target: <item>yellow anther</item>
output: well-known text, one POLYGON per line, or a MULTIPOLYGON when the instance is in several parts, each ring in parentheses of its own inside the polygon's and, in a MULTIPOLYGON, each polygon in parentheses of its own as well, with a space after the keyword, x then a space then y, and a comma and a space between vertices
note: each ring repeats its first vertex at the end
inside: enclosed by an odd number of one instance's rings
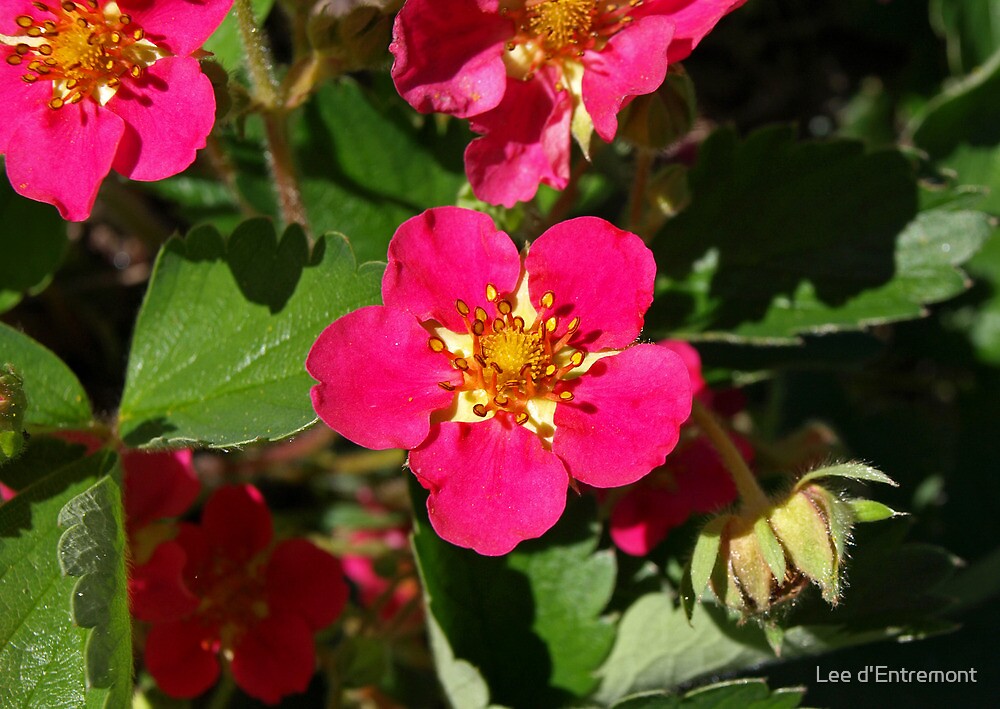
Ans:
POLYGON ((493 331, 498 333, 504 329, 505 325, 504 321, 499 318, 493 319, 492 327, 493 331))
POLYGON ((469 314, 470 310, 469 306, 461 299, 457 299, 455 305, 456 309, 462 316, 466 316, 469 314))
POLYGON ((557 368, 554 364, 549 364, 544 371, 544 376, 552 376, 555 372, 557 368))
POLYGON ((574 317, 570 322, 567 328, 567 333, 572 333, 576 332, 580 325, 581 321, 579 317, 574 317))
POLYGON ((492 302, 496 300, 498 296, 498 292, 496 288, 492 283, 488 283, 485 290, 487 302, 492 302))
POLYGON ((510 303, 505 300, 501 300, 497 305, 497 310, 503 315, 509 315, 512 311, 512 307, 510 303))
POLYGON ((558 396, 561 400, 565 401, 569 401, 573 400, 574 396, 571 392, 567 391, 561 391, 558 396))
POLYGON ((474 314, 475 319, 482 322, 486 322, 488 318, 486 311, 481 307, 476 306, 474 314))
POLYGON ((34 23, 33 19, 29 16, 25 15, 22 15, 17 17, 15 21, 17 25, 23 28, 27 28, 31 27, 34 23))
POLYGON ((573 353, 570 359, 570 364, 575 367, 580 366, 583 362, 585 355, 582 351, 577 351, 573 353))
POLYGON ((554 332, 556 328, 558 323, 557 318, 553 317, 549 317, 545 323, 545 327, 546 331, 550 333, 554 332))
POLYGON ((540 303, 541 307, 547 309, 552 307, 554 303, 554 293, 551 291, 546 291, 540 299, 540 303))
POLYGON ((486 407, 482 404, 476 404, 473 408, 473 412, 476 416, 483 417, 488 416, 488 411, 486 407))
POLYGON ((455 387, 455 386, 448 382, 439 382, 439 386, 443 389, 447 391, 454 391, 455 387))
POLYGON ((467 370, 469 366, 468 361, 464 358, 457 358, 453 361, 453 365, 458 369, 463 371, 467 370))
POLYGON ((472 329, 473 333, 477 336, 482 336, 485 330, 485 327, 483 322, 479 320, 475 320, 472 324, 472 329))
POLYGON ((515 422, 517 425, 521 425, 525 424, 528 420, 529 416, 526 412, 520 412, 515 418, 515 422))
POLYGON ((431 350, 438 353, 442 352, 446 349, 445 344, 440 338, 432 337, 428 339, 428 344, 431 350))
POLYGON ((20 55, 16 54, 12 54, 7 57, 6 62, 10 65, 14 66, 18 65, 22 63, 22 59, 20 55))

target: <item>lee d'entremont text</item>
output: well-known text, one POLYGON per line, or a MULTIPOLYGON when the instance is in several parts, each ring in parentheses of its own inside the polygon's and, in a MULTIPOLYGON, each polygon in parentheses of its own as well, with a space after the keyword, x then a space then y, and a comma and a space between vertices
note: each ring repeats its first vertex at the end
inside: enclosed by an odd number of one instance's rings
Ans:
POLYGON ((973 683, 977 681, 977 668, 943 670, 911 670, 904 668, 895 668, 885 665, 866 665, 865 667, 854 672, 850 670, 826 670, 816 667, 816 682, 821 683, 936 683, 944 684, 973 683))

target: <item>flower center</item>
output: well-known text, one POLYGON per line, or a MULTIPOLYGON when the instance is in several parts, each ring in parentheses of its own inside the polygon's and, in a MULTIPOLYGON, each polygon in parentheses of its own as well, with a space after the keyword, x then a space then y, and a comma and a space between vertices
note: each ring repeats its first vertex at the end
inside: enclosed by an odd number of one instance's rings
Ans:
POLYGON ((587 49, 600 51, 611 37, 632 21, 629 11, 642 3, 642 0, 542 0, 534 2, 526 2, 521 8, 503 8, 500 13, 514 21, 515 33, 505 46, 508 52, 505 58, 509 75, 529 81, 541 66, 548 63, 560 65, 567 61, 578 61, 587 49))
POLYGON ((161 56, 155 46, 144 39, 144 31, 133 23, 130 16, 121 12, 114 1, 100 7, 96 0, 65 1, 51 6, 38 1, 31 3, 39 12, 51 16, 48 20, 21 14, 15 20, 19 30, 17 35, 0 39, 13 49, 6 58, 7 65, 25 67, 28 71, 21 77, 27 84, 41 80, 53 82, 53 97, 48 105, 55 110, 68 103, 76 103, 89 95, 103 104, 113 96, 124 76, 139 77, 145 67, 161 56))
POLYGON ((568 45, 579 45, 588 38, 595 12, 596 0, 545 0, 529 8, 528 25, 530 30, 549 51, 560 51, 568 45))
POLYGON ((565 390, 555 393, 555 388, 563 378, 584 362, 587 353, 567 346, 568 341, 579 328, 580 320, 577 316, 569 322, 566 333, 557 338, 558 319, 552 315, 555 298, 551 290, 541 297, 535 322, 528 328, 522 317, 514 315, 511 301, 500 297, 495 287, 490 283, 486 288, 486 301, 494 312, 492 318, 482 306, 472 309, 462 300, 456 301, 456 308, 466 323, 467 330, 472 339, 471 352, 452 352, 440 337, 434 336, 429 339, 429 348, 449 357, 453 367, 464 373, 463 383, 457 387, 445 381, 439 385, 449 391, 481 391, 487 395, 486 403, 477 403, 472 409, 475 415, 482 418, 501 411, 511 414, 519 425, 529 420, 528 402, 537 398, 558 402, 573 400, 572 393, 565 390))

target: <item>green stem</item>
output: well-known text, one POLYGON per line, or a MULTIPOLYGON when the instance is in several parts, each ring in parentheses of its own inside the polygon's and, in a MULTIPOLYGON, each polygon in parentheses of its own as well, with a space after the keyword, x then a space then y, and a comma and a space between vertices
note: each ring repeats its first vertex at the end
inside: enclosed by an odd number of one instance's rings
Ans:
POLYGON ((234 4, 241 38, 247 57, 247 63, 255 101, 261 106, 268 149, 268 162, 277 194, 280 210, 285 224, 299 223, 308 229, 308 220, 298 183, 294 160, 287 132, 287 111, 284 96, 274 75, 272 56, 261 28, 256 20, 250 0, 235 0, 234 4))
POLYGON ((281 107, 277 81, 273 73, 273 60, 261 28, 256 20, 250 0, 235 0, 234 5, 241 38, 247 57, 247 64, 255 99, 269 109, 281 107))
POLYGON ((265 125, 268 147, 268 162, 275 185, 280 209, 285 224, 299 223, 308 231, 308 218, 298 183, 292 150, 287 133, 287 113, 281 109, 273 111, 265 111, 262 116, 265 125))
POLYGON ((224 671, 208 705, 208 709, 227 709, 231 700, 235 693, 236 685, 229 671, 224 671))
MULTIPOLYGON (((644 203, 646 195, 648 180, 654 161, 654 155, 652 151, 638 147, 633 181, 629 198, 629 206, 627 220, 628 229, 637 234, 642 220, 644 203)), ((648 239, 644 234, 639 234, 647 243, 648 239)))
POLYGON ((722 459, 736 486, 744 510, 762 512, 768 507, 768 498, 758 484, 755 477, 728 434, 721 426, 712 412, 695 399, 692 408, 691 418, 708 437, 722 459))

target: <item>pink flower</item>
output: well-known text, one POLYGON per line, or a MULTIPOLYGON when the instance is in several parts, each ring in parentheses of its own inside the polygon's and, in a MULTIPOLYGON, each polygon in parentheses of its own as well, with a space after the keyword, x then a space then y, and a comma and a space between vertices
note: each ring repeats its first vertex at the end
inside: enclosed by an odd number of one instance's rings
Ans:
POLYGON ((562 190, 568 182, 571 131, 586 154, 593 131, 610 143, 617 130, 617 113, 632 97, 654 92, 665 79, 668 63, 684 59, 725 14, 743 4, 743 0, 407 0, 397 17, 390 49, 395 58, 392 73, 398 92, 420 112, 441 112, 470 119, 473 130, 483 135, 465 151, 466 171, 477 198, 509 207, 532 198, 540 182, 562 190))
MULTIPOLYGON (((714 512, 737 500, 737 490, 717 451, 707 438, 685 426, 688 434, 695 433, 681 442, 663 465, 630 488, 616 503, 610 516, 610 534, 613 542, 624 552, 636 556, 645 556, 667 537, 671 530, 683 524, 694 515, 714 512)), ((680 356, 688 370, 695 396, 703 405, 711 407, 716 394, 705 385, 699 353, 687 342, 666 340, 657 344, 680 356)), ((753 461, 753 448, 747 440, 734 433, 730 433, 733 442, 748 462, 753 461)))
POLYGON ((90 214, 100 183, 112 168, 130 179, 152 181, 175 175, 190 165, 214 124, 215 103, 212 85, 191 55, 220 24, 233 0, 35 0, 0 0, 0 151, 6 154, 6 171, 15 191, 27 197, 55 205, 65 220, 82 221, 90 214))
POLYGON ((272 547, 273 530, 270 512, 259 492, 249 484, 219 488, 205 504, 201 525, 183 524, 175 541, 160 545, 175 550, 162 563, 163 576, 171 579, 179 566, 185 585, 196 601, 186 613, 154 623, 148 633, 145 651, 146 666, 162 690, 173 697, 188 698, 201 694, 215 683, 221 670, 218 655, 227 657, 235 683, 252 696, 272 705, 288 694, 304 691, 315 670, 314 633, 334 622, 345 606, 348 592, 338 560, 304 539, 285 540, 272 547))
POLYGON ((539 237, 523 255, 487 215, 448 206, 430 210, 405 222, 391 240, 382 290, 384 305, 361 308, 335 321, 318 337, 305 364, 319 384, 312 389, 313 404, 321 419, 347 438, 368 448, 410 448, 409 467, 430 493, 427 504, 431 523, 442 538, 487 555, 505 554, 522 540, 540 536, 556 522, 564 509, 568 484, 575 480, 597 487, 614 487, 632 483, 663 462, 691 408, 690 382, 681 359, 665 348, 649 344, 631 345, 642 329, 644 313, 652 301, 655 264, 651 253, 638 237, 597 218, 583 217, 555 225, 539 237))

